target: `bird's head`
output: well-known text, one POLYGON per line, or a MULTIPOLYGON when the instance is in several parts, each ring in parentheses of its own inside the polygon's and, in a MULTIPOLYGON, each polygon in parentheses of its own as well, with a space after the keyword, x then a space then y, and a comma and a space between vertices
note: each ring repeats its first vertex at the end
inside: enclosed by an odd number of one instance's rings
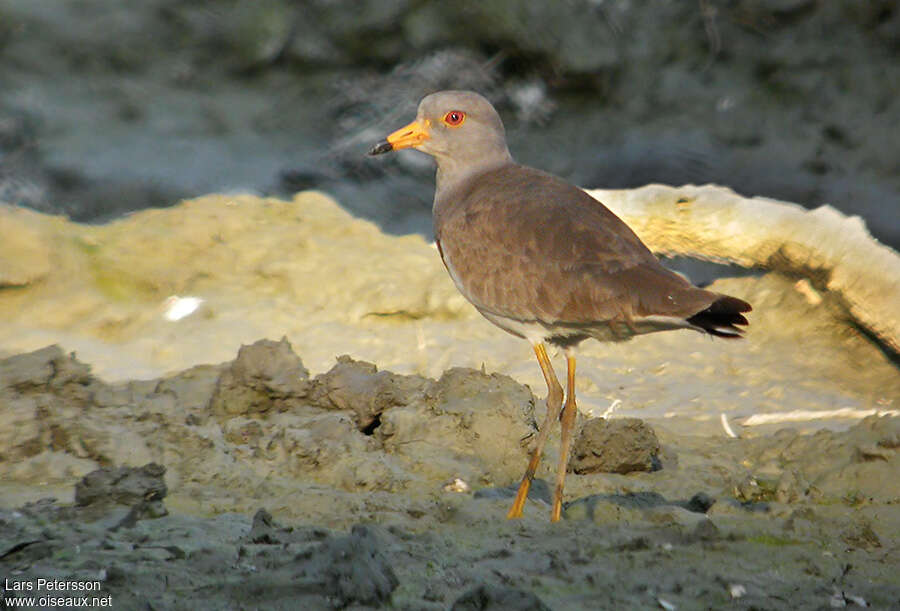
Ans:
POLYGON ((397 130, 370 150, 369 155, 377 155, 404 148, 414 148, 435 157, 440 167, 447 165, 463 165, 476 164, 481 165, 495 161, 505 162, 511 160, 505 139, 505 132, 501 119, 492 105, 481 95, 468 91, 442 91, 427 96, 420 102, 415 121, 397 130))

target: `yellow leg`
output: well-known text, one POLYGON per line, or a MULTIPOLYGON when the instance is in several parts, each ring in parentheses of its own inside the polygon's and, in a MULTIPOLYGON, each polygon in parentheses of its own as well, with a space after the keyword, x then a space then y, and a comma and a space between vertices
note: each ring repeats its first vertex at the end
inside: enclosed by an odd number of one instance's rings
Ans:
POLYGON ((559 521, 561 514, 562 499, 571 445, 571 436, 577 410, 575 399, 575 369, 576 361, 574 355, 567 355, 567 385, 566 398, 561 417, 561 441, 556 484, 551 515, 551 522, 559 521))
POLYGON ((539 431, 535 448, 530 459, 513 504, 507 515, 508 519, 520 518, 526 501, 529 489, 542 455, 543 449, 553 422, 558 419, 563 399, 563 392, 543 344, 535 344, 534 350, 548 387, 548 394, 546 402, 547 409, 544 422, 539 431))

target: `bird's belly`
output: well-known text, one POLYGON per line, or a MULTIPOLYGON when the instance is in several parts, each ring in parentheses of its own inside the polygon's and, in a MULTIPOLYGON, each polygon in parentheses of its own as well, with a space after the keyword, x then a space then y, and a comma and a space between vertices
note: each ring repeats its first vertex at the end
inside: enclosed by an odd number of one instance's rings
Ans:
POLYGON ((564 347, 571 347, 588 338, 603 342, 622 342, 637 336, 661 331, 688 328, 695 328, 683 319, 671 317, 655 316, 634 319, 629 323, 622 321, 600 321, 584 324, 567 324, 563 322, 523 321, 498 315, 478 308, 480 313, 493 324, 514 335, 526 339, 533 344, 544 342, 564 347))
POLYGON ((546 341, 548 330, 543 324, 535 321, 522 321, 501 316, 475 307, 490 322, 504 330, 516 336, 526 339, 533 344, 537 344, 546 341))

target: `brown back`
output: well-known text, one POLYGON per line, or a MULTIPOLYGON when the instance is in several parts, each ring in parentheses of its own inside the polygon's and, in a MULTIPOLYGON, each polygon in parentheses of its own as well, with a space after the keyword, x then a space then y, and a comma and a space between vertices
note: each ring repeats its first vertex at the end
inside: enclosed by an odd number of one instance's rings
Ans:
POLYGON ((634 318, 654 315, 688 317, 705 309, 719 297, 714 293, 697 288, 663 267, 629 227, 589 194, 545 172, 512 163, 474 176, 454 188, 437 192, 434 213, 434 230, 445 263, 466 297, 479 309, 514 320, 569 324, 590 324, 608 321, 629 321, 634 318))

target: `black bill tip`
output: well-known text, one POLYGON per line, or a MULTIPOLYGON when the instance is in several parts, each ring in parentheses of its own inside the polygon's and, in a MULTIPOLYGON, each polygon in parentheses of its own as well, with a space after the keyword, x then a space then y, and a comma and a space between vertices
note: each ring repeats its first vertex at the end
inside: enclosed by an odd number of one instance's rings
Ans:
POLYGON ((393 145, 385 140, 376 144, 368 153, 369 156, 374 156, 382 154, 389 152, 393 150, 393 145))

